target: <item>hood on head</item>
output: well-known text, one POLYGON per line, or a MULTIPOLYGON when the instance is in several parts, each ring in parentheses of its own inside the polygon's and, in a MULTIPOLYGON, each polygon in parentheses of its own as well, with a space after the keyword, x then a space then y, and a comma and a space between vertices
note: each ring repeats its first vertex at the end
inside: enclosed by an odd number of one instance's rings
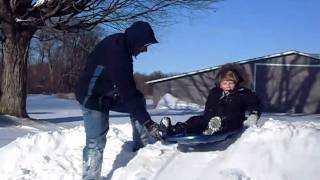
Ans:
POLYGON ((222 66, 216 76, 215 81, 216 85, 218 86, 220 82, 219 82, 222 78, 224 76, 230 71, 234 72, 234 74, 236 74, 238 78, 237 86, 238 85, 242 85, 246 87, 250 86, 249 85, 248 75, 245 70, 241 65, 233 63, 229 63, 222 66))
POLYGON ((130 27, 126 29, 125 33, 127 46, 130 53, 133 54, 138 49, 147 44, 153 44, 158 43, 158 42, 155 37, 154 33, 149 23, 147 22, 142 21, 138 21, 134 23, 130 26, 130 27))

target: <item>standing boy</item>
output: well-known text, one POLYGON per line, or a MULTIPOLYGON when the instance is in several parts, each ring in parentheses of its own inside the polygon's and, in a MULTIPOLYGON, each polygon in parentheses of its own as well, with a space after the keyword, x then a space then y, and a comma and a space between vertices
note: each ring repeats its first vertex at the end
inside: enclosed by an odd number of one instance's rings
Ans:
POLYGON ((133 75, 133 56, 137 56, 139 53, 146 52, 149 45, 158 43, 151 27, 147 22, 137 21, 123 33, 119 33, 108 36, 98 43, 93 51, 89 56, 86 66, 80 77, 76 87, 76 98, 82 106, 86 139, 86 143, 83 152, 83 179, 100 179, 103 154, 106 142, 106 137, 109 127, 109 110, 122 111, 127 111, 130 115, 133 128, 134 141, 135 145, 135 150, 146 144, 146 135, 145 131, 146 129, 153 138, 160 139, 162 134, 158 124, 152 121, 146 109, 145 99, 142 93, 136 87, 133 75))

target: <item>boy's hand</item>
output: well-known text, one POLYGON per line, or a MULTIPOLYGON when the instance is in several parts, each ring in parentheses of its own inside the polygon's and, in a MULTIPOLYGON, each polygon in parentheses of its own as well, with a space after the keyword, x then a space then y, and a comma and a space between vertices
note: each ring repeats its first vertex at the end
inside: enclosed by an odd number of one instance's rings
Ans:
POLYGON ((251 127, 256 125, 257 124, 258 116, 257 114, 250 114, 247 119, 243 122, 243 125, 246 127, 251 127))
POLYGON ((145 122, 144 125, 147 129, 150 135, 151 136, 156 139, 158 140, 162 140, 165 133, 163 131, 160 127, 160 125, 151 120, 149 120, 145 122))
POLYGON ((220 130, 221 129, 222 121, 220 117, 216 116, 214 117, 212 117, 209 122, 207 128, 203 133, 205 135, 211 135, 216 132, 220 130))

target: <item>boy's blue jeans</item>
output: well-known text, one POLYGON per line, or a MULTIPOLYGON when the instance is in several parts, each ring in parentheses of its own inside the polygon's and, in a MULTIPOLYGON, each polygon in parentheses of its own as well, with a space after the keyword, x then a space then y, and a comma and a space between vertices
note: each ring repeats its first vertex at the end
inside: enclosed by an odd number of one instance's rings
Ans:
MULTIPOLYGON (((93 110, 82 107, 85 131, 86 135, 86 142, 85 146, 83 150, 83 180, 89 180, 93 179, 96 180, 100 179, 102 166, 103 154, 106 142, 106 136, 109 129, 109 111, 103 111, 105 112, 93 110)), ((146 130, 138 121, 131 117, 131 122, 133 129, 133 150, 136 150, 146 145, 149 141, 149 137, 146 130)))

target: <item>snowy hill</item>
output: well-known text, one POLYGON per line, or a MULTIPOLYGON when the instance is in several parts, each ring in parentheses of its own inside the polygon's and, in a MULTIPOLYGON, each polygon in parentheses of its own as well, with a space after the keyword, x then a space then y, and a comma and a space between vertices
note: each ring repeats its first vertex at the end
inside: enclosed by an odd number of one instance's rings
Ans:
MULTIPOLYGON (((245 180, 249 179, 260 180, 299 180, 303 179, 316 180, 320 175, 319 169, 320 165, 320 117, 316 115, 310 116, 264 115, 257 127, 248 129, 230 145, 223 148, 210 147, 207 151, 199 152, 179 152, 177 145, 164 145, 159 142, 147 146, 136 153, 130 152, 131 134, 131 127, 126 116, 114 113, 111 122, 122 122, 120 123, 112 123, 108 135, 108 139, 104 155, 104 160, 102 172, 103 179, 108 180, 199 180, 213 179, 230 180, 236 179, 245 180)), ((65 100, 61 101, 53 97, 38 96, 42 102, 54 100, 57 106, 51 105, 49 109, 34 102, 28 103, 34 105, 28 109, 38 116, 48 117, 47 124, 53 127, 62 127, 49 130, 33 125, 14 128, 31 129, 29 133, 0 148, 0 179, 25 180, 41 180, 45 179, 54 180, 60 179, 65 180, 81 179, 82 149, 84 145, 84 130, 80 121, 70 118, 71 114, 75 116, 80 116, 78 107, 71 102, 66 106, 65 100), (59 108, 59 102, 63 103, 66 107, 59 108), (57 113, 57 119, 53 115, 57 113)), ((184 120, 189 116, 178 111, 167 111, 151 109, 154 119, 158 120, 164 115, 170 114, 173 118, 180 121, 184 120)), ((0 132, 9 128, 10 127, 0 127, 0 132)))
POLYGON ((299 180, 304 179, 318 179, 319 172, 317 170, 320 164, 320 156, 316 153, 319 149, 318 145, 320 136, 319 132, 319 125, 310 124, 306 125, 299 123, 291 123, 272 120, 260 128, 250 129, 246 132, 233 144, 226 151, 218 151, 190 153, 183 153, 179 152, 173 147, 172 149, 159 147, 155 149, 156 153, 150 152, 150 149, 145 149, 133 159, 127 167, 118 171, 119 175, 117 179, 156 179, 160 180, 171 179, 187 180, 196 179, 204 179, 208 180, 213 179, 281 179, 299 180), (152 159, 145 163, 144 159, 152 159), (150 169, 142 168, 146 166, 150 169))

